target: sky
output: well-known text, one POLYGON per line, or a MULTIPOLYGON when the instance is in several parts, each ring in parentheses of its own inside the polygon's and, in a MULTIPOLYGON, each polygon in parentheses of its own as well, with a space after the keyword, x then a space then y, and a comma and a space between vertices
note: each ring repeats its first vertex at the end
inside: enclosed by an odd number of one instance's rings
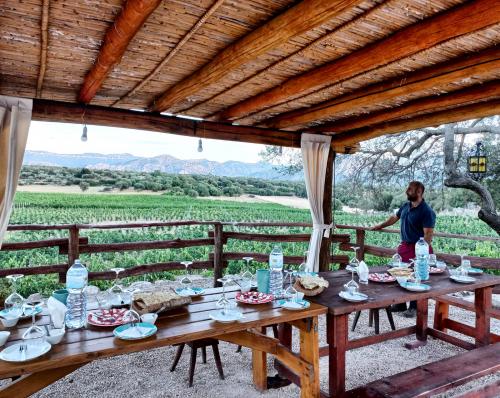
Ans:
POLYGON ((46 151, 64 154, 99 153, 107 154, 126 153, 143 157, 152 157, 165 154, 171 155, 180 159, 205 159, 222 162, 233 160, 252 163, 260 161, 259 152, 264 149, 264 145, 217 140, 203 139, 203 152, 197 152, 198 138, 189 137, 138 130, 107 127, 88 125, 88 141, 82 142, 80 138, 84 127, 80 124, 41 122, 32 121, 30 128, 26 150, 46 151))

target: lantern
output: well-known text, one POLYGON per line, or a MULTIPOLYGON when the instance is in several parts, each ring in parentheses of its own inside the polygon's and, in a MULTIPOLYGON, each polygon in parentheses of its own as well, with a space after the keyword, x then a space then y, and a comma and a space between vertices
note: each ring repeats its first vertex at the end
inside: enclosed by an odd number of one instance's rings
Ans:
POLYGON ((484 148, 483 144, 481 142, 477 142, 476 145, 475 153, 473 152, 468 158, 468 172, 471 178, 479 182, 484 176, 487 171, 487 157, 484 148))

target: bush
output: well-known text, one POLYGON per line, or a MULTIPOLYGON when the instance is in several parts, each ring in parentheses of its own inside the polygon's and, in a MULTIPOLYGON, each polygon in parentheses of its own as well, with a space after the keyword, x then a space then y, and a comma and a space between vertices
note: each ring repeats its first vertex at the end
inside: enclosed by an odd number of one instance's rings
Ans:
POLYGON ((391 209, 391 204, 393 199, 393 195, 387 192, 383 192, 378 194, 376 193, 372 196, 374 196, 373 206, 374 210, 381 211, 387 211, 391 209))
POLYGON ((84 181, 81 181, 79 185, 80 188, 82 192, 86 192, 84 191, 88 190, 89 186, 90 186, 88 182, 84 181))

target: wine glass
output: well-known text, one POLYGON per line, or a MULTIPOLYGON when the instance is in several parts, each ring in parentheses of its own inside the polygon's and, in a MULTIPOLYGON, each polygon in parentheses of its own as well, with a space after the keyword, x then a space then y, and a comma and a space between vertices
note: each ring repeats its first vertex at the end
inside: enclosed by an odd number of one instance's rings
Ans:
POLYGON ((230 302, 226 295, 225 289, 227 285, 233 282, 233 278, 229 275, 225 275, 224 277, 217 279, 217 281, 222 283, 222 289, 223 287, 222 295, 216 303, 216 307, 221 308, 222 308, 222 314, 225 315, 230 306, 230 302))
POLYGON ((124 271, 124 268, 117 267, 115 268, 111 268, 110 270, 114 272, 115 272, 115 280, 113 286, 108 290, 111 295, 113 296, 112 300, 122 304, 123 300, 122 295, 124 291, 123 287, 119 284, 119 274, 124 271))
POLYGON ((293 270, 286 270, 287 276, 289 279, 289 284, 284 293, 285 298, 289 300, 290 301, 296 302, 297 300, 297 291, 294 287, 292 281, 293 270))
POLYGON ((358 292, 359 288, 359 284, 354 280, 354 272, 358 269, 354 267, 350 267, 351 276, 351 280, 344 285, 345 288, 348 294, 353 295, 354 295, 358 292))
POLYGON ((401 267, 402 263, 402 256, 397 253, 392 256, 392 265, 395 267, 401 267))
POLYGON ((42 343, 46 333, 44 329, 37 325, 35 319, 37 307, 43 303, 43 299, 36 297, 30 298, 23 303, 23 312, 27 314, 31 313, 32 319, 32 323, 30 327, 24 332, 22 336, 23 340, 28 341, 25 345, 24 349, 29 349, 29 346, 37 345, 42 343))
POLYGON ((357 252, 359 249, 359 247, 353 246, 351 248, 354 252, 354 256, 352 259, 351 258, 349 263, 346 267, 346 270, 351 272, 355 271, 357 272, 359 264, 360 263, 357 257, 357 252))
POLYGON ((242 257, 244 258, 242 259, 246 261, 246 268, 242 273, 240 277, 240 287, 242 292, 244 293, 250 291, 252 285, 252 281, 254 277, 254 276, 250 271, 250 261, 254 260, 253 259, 252 257, 242 257))
POLYGON ((180 263, 183 264, 185 266, 186 272, 185 276, 182 278, 180 282, 183 287, 182 290, 185 290, 189 292, 191 289, 192 280, 189 277, 189 266, 193 263, 190 261, 184 261, 180 263))
POLYGON ((6 277, 10 282, 12 286, 12 292, 5 300, 5 308, 15 316, 21 316, 22 314, 23 303, 25 302, 24 298, 17 292, 17 280, 22 278, 25 275, 21 274, 13 274, 6 277))
POLYGON ((304 261, 299 265, 298 270, 298 275, 302 275, 306 273, 307 271, 307 263, 308 251, 305 251, 304 254, 304 261))
POLYGON ((139 290, 139 289, 129 286, 125 291, 130 297, 130 301, 129 308, 124 314, 124 319, 126 322, 131 324, 131 327, 135 327, 138 322, 140 322, 140 316, 136 311, 132 309, 133 303, 134 294, 140 291, 139 290))

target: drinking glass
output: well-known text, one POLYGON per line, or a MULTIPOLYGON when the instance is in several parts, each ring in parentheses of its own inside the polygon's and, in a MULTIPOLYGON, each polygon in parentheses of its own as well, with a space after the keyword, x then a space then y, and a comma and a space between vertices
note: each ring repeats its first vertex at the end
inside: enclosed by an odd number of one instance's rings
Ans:
POLYGON ((37 345, 42 343, 43 339, 46 335, 46 331, 36 324, 35 318, 36 312, 36 308, 42 304, 43 300, 39 298, 33 298, 25 301, 23 305, 23 312, 27 313, 31 312, 32 318, 32 323, 30 327, 24 332, 22 336, 23 340, 26 340, 25 349, 29 349, 29 346, 37 345))
POLYGON ((221 298, 216 302, 216 307, 221 308, 222 308, 222 312, 224 316, 225 315, 230 307, 230 300, 226 297, 226 293, 225 291, 226 285, 227 285, 233 282, 233 278, 229 275, 225 275, 224 277, 218 279, 217 281, 222 283, 222 286, 223 290, 221 298))
POLYGON ((397 253, 392 256, 392 265, 395 267, 401 267, 402 259, 401 255, 400 255, 397 253))
POLYGON ((471 261, 467 259, 462 259, 461 264, 461 266, 465 271, 467 274, 471 267, 471 261))
POLYGON ((437 258, 435 254, 429 254, 429 267, 436 267, 437 263, 437 258))
POLYGON ((353 295, 358 292, 359 288, 359 284, 354 281, 354 271, 357 269, 353 267, 350 268, 351 274, 351 280, 344 285, 345 288, 347 292, 351 295, 353 295))
POLYGON ((304 254, 304 261, 299 265, 298 270, 299 275, 304 274, 306 271, 307 273, 307 263, 308 251, 305 251, 304 254))
POLYGON ((12 286, 12 292, 5 300, 5 309, 12 313, 13 315, 20 316, 22 313, 23 304, 25 300, 17 291, 17 280, 21 279, 25 275, 21 274, 13 274, 6 277, 10 282, 12 286))
POLYGON ((185 266, 186 272, 185 276, 182 278, 180 282, 183 287, 182 290, 185 290, 190 291, 191 289, 192 280, 189 277, 189 266, 193 263, 190 261, 184 261, 180 263, 183 264, 185 266))
POLYGON ((246 261, 246 268, 242 273, 240 277, 241 282, 240 283, 241 290, 242 292, 246 292, 250 291, 252 284, 252 280, 254 279, 254 275, 250 272, 250 261, 254 260, 253 259, 252 257, 242 257, 244 258, 242 259, 246 261))
POLYGON ((284 295, 287 300, 295 302, 297 301, 297 291, 294 287, 292 282, 293 270, 286 270, 287 276, 289 279, 289 284, 285 291, 284 290, 284 295))
POLYGON ((115 280, 113 285, 108 291, 112 296, 112 300, 115 301, 114 298, 116 298, 116 302, 121 303, 123 300, 122 295, 124 291, 122 286, 119 283, 119 274, 124 271, 124 268, 121 268, 118 267, 114 268, 109 269, 114 272, 115 272, 115 280))
POLYGON ((139 289, 132 287, 128 286, 130 287, 125 290, 126 294, 130 296, 130 301, 129 308, 124 314, 124 319, 126 323, 130 323, 132 327, 135 327, 138 322, 140 322, 140 316, 136 311, 132 309, 133 304, 134 294, 139 291, 139 289))
POLYGON ((346 268, 347 271, 357 271, 360 262, 359 261, 357 258, 357 252, 359 249, 359 247, 353 246, 351 248, 354 252, 354 256, 350 261, 346 268))

